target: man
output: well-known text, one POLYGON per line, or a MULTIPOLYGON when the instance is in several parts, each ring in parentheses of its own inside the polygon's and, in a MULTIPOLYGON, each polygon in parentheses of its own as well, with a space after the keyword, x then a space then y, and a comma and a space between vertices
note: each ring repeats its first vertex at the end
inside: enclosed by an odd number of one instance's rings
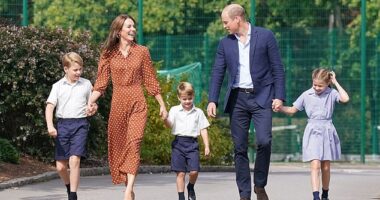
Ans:
POLYGON ((285 98, 285 85, 284 70, 276 40, 272 32, 266 29, 252 26, 249 22, 246 21, 245 11, 242 6, 235 4, 230 4, 223 9, 221 16, 224 28, 229 32, 229 35, 222 39, 219 43, 213 68, 212 73, 209 91, 209 103, 207 109, 209 117, 216 117, 216 109, 220 91, 226 69, 228 76, 228 86, 224 103, 224 112, 229 113, 231 130, 234 147, 234 157, 236 176, 236 180, 240 195, 241 200, 249 200, 251 197, 251 181, 248 154, 248 133, 250 125, 250 121, 253 120, 256 133, 257 151, 254 172, 254 190, 258 200, 267 200, 268 197, 264 188, 266 186, 270 162, 271 148, 272 108, 276 113, 282 105, 285 98))

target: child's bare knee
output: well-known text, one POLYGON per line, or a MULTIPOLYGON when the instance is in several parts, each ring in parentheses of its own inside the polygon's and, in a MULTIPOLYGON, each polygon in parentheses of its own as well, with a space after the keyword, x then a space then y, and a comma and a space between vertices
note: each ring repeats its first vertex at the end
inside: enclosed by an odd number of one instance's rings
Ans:
POLYGON ((177 172, 177 176, 183 178, 185 177, 185 172, 177 172))
POLYGON ((190 171, 189 176, 194 176, 198 175, 198 171, 190 171))
POLYGON ((69 168, 67 168, 67 163, 65 162, 56 162, 56 170, 59 172, 65 171, 69 168))

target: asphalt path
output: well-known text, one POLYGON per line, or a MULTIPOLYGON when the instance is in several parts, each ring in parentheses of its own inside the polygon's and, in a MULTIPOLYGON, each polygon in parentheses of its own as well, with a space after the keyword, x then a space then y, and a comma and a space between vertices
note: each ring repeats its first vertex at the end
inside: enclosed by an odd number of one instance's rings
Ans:
MULTIPOLYGON (((333 165, 331 175, 330 196, 330 200, 367 200, 380 199, 380 169, 379 165, 370 166, 354 165, 333 165)), ((307 164, 298 164, 294 165, 280 164, 272 164, 271 166, 268 184, 266 188, 268 195, 271 200, 312 200, 310 181, 309 169, 307 164)), ((239 200, 238 191, 235 182, 235 174, 232 172, 201 172, 195 187, 198 200, 239 200)), ((174 200, 178 199, 175 182, 175 173, 143 173, 138 175, 135 187, 136 200, 174 200)), ((14 187, 6 189, 0 191, 0 200, 67 200, 66 190, 59 178, 48 181, 30 184, 19 187, 14 187)), ((83 200, 123 200, 124 185, 113 185, 109 175, 101 175, 99 176, 85 176, 81 177, 80 187, 78 191, 78 199, 83 200)), ((256 199, 254 194, 252 194, 252 200, 256 199)))

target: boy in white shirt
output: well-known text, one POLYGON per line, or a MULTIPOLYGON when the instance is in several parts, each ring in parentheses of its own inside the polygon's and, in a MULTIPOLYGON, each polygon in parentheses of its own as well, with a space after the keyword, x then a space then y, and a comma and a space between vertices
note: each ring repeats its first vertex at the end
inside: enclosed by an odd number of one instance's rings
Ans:
POLYGON ((87 107, 88 101, 91 94, 92 86, 91 82, 88 80, 80 77, 83 71, 83 60, 76 52, 71 52, 64 55, 62 59, 62 63, 65 71, 65 76, 54 84, 46 103, 46 107, 45 116, 49 135, 55 138, 55 152, 56 168, 60 177, 66 186, 69 200, 77 200, 77 191, 79 183, 80 171, 80 163, 81 157, 86 157, 86 143, 89 127, 89 123, 86 117, 94 114, 97 109, 97 105, 93 103, 94 108, 92 113, 88 113, 87 107), (57 119, 57 130, 54 126, 53 121, 53 113, 55 108, 56 110, 55 115, 57 119), (68 164, 70 169, 70 174, 68 171, 68 164))
POLYGON ((207 129, 210 125, 206 117, 201 109, 197 108, 193 105, 194 95, 194 91, 192 85, 187 82, 181 82, 177 88, 177 93, 180 104, 171 108, 169 112, 168 117, 164 122, 167 127, 172 128, 172 134, 176 136, 172 143, 171 170, 177 172, 176 184, 179 197, 179 200, 185 200, 184 190, 185 186, 185 180, 186 172, 189 172, 189 182, 187 186, 188 194, 188 200, 196 200, 196 197, 194 189, 194 185, 197 179, 200 167, 199 158, 199 146, 197 138, 201 134, 205 148, 205 156, 209 156, 210 152, 207 129))

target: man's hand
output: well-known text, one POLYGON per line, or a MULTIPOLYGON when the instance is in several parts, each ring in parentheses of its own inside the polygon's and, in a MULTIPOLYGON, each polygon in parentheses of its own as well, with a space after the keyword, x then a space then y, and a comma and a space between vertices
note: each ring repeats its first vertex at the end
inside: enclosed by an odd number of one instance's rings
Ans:
POLYGON ((213 102, 209 102, 208 106, 207 107, 207 113, 209 117, 211 117, 215 118, 216 116, 216 111, 217 113, 216 108, 216 104, 213 102))

